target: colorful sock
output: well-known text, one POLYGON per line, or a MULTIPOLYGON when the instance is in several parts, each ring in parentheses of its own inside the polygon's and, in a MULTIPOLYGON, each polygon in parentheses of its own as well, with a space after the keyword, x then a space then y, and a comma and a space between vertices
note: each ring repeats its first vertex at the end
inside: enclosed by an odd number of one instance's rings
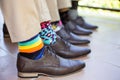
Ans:
POLYGON ((42 56, 44 52, 44 45, 41 38, 40 39, 39 35, 36 36, 26 41, 20 42, 18 44, 20 54, 25 57, 35 60, 40 59, 42 56))
POLYGON ((44 48, 45 50, 44 46, 43 48, 37 51, 30 54, 23 53, 19 53, 23 56, 34 60, 37 60, 41 58, 42 58, 42 57, 44 54, 44 48))
POLYGON ((40 37, 42 38, 45 45, 47 45, 54 44, 56 41, 56 33, 52 30, 51 25, 49 21, 47 21, 42 23, 41 24, 41 29, 42 29, 40 33, 40 37))
POLYGON ((51 23, 52 25, 52 29, 56 32, 60 30, 63 26, 61 19, 60 21, 53 22, 51 23))

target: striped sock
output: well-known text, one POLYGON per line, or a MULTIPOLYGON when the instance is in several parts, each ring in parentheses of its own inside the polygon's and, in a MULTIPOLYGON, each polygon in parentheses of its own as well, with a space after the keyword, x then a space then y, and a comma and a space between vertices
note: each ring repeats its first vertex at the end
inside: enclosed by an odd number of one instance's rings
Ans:
POLYGON ((26 41, 20 42, 18 44, 20 54, 25 57, 36 60, 41 58, 44 52, 44 45, 41 38, 40 39, 39 35, 36 36, 26 41))

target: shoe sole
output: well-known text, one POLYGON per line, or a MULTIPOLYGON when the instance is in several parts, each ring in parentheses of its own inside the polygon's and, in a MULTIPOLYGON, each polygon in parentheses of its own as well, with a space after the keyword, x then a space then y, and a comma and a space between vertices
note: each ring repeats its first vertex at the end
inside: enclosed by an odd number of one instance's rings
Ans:
POLYGON ((60 76, 58 77, 68 75, 82 71, 85 66, 85 64, 83 64, 80 69, 73 72, 66 74, 61 75, 63 74, 60 75, 51 75, 43 73, 28 73, 18 72, 18 77, 23 78, 38 78, 40 76, 55 77, 56 77, 60 76))
POLYGON ((41 76, 52 77, 58 77, 70 75, 74 73, 76 73, 80 71, 83 71, 81 70, 77 70, 79 71, 72 72, 68 74, 60 75, 50 75, 43 73, 26 73, 18 72, 18 77, 23 78, 37 78, 41 76))
POLYGON ((38 78, 40 76, 51 76, 43 73, 26 73, 18 72, 18 77, 23 78, 38 78))
MULTIPOLYGON (((80 69, 80 70, 74 72, 68 73, 70 74, 58 75, 50 75, 43 73, 26 73, 18 72, 18 77, 23 78, 37 78, 41 76, 52 77, 58 77, 70 75, 74 73, 77 73, 83 70, 84 69, 80 69)), ((83 68, 84 68, 84 67, 83 66, 83 68)))

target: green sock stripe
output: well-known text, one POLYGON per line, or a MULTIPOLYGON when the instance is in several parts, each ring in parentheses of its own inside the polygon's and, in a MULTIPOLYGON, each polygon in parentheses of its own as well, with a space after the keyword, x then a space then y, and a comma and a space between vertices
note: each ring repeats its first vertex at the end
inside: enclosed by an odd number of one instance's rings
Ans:
POLYGON ((19 46, 26 46, 31 45, 38 41, 39 39, 40 41, 40 37, 39 36, 34 39, 28 42, 22 43, 18 43, 19 46))

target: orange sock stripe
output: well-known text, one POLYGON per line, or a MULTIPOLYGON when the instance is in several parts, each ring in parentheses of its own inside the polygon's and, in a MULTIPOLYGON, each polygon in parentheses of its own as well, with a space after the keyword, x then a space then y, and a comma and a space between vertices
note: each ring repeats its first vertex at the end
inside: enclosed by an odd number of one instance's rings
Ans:
POLYGON ((43 48, 44 44, 42 42, 41 44, 33 48, 21 50, 18 51, 26 53, 31 53, 39 50, 43 48))

